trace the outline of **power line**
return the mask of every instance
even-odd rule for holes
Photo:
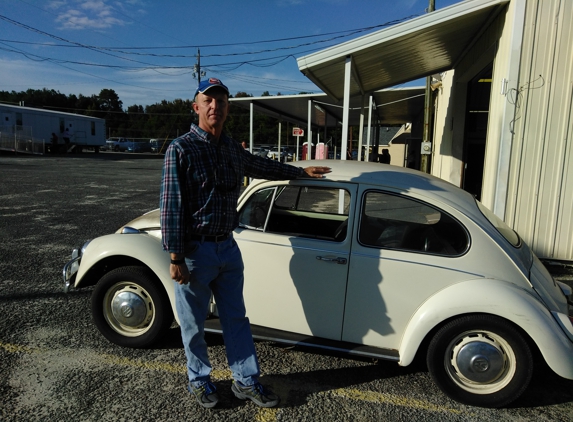
[[[119,53],[163,58],[167,57],[174,58],[195,58],[195,55],[181,55],[131,52],[126,50],[180,49],[197,49],[211,47],[223,47],[251,45],[266,43],[272,43],[336,35],[336,36],[326,39],[295,45],[262,50],[236,53],[212,54],[202,55],[203,58],[210,57],[224,57],[261,54],[285,50],[291,50],[303,47],[330,42],[374,29],[391,26],[413,18],[417,15],[410,15],[410,16],[378,25],[350,30],[333,32],[316,35],[310,35],[277,39],[248,42],[198,45],[153,47],[111,47],[87,45],[59,37],[1,15],[0,19],[34,32],[65,42],[66,44],[37,43],[11,40],[0,40],[6,42],[23,43],[33,45],[38,45],[52,47],[75,48],[84,48],[95,51],[102,52],[106,51]],[[122,59],[129,60],[122,57],[111,55]]]
[[[269,53],[288,50],[292,51],[297,50],[295,54],[299,55],[319,50],[329,43],[333,44],[344,38],[361,33],[394,25],[413,18],[418,15],[413,15],[403,18],[368,27],[317,34],[275,39],[214,44],[169,46],[111,47],[90,45],[66,39],[20,22],[0,14],[0,19],[24,29],[58,41],[65,44],[47,43],[42,43],[14,40],[0,39],[0,50],[21,55],[30,60],[49,62],[73,71],[118,84],[153,90],[166,90],[164,89],[148,88],[114,80],[84,72],[64,65],[83,66],[120,70],[132,72],[152,71],[166,76],[178,76],[198,70],[200,64],[190,65],[168,65],[148,63],[121,56],[117,54],[144,56],[156,58],[166,58],[181,59],[196,58],[196,55],[180,54],[163,54],[141,51],[160,49],[214,48],[289,42],[297,40],[315,40],[297,44],[244,52],[204,54],[202,58],[224,58],[259,55],[267,55],[267,57],[245,60],[207,63],[202,66],[202,70],[223,74],[227,77],[257,85],[283,89],[292,89],[281,84],[260,82],[269,79],[261,78],[251,79],[247,76],[241,75],[235,75],[230,72],[244,66],[251,66],[261,68],[273,67],[291,58],[296,59],[293,53],[268,57]],[[103,54],[109,57],[133,63],[132,65],[79,61],[50,57],[27,52],[9,44],[22,44],[56,48],[79,48]],[[163,73],[165,71],[183,71],[178,75]],[[305,46],[314,48],[301,51]],[[291,81],[298,84],[311,82]],[[118,9],[113,8],[116,12],[121,13]]]

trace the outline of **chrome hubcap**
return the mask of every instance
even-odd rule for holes
[[[491,394],[502,389],[512,380],[516,370],[516,360],[514,352],[505,339],[495,333],[484,331],[468,331],[457,336],[450,344],[445,352],[444,361],[446,369],[451,379],[461,388],[474,394]]]
[[[458,350],[456,358],[456,366],[464,377],[471,381],[479,383],[489,383],[495,381],[503,373],[504,367],[504,358],[503,351],[491,344],[479,341],[473,341],[464,345]]]
[[[154,318],[154,307],[152,298],[142,287],[135,283],[131,282],[120,282],[107,291],[104,300],[104,315],[111,328],[122,335],[130,337],[140,335],[150,328]]]
[[[111,310],[114,317],[119,323],[127,326],[136,327],[141,325],[146,320],[147,314],[146,302],[140,296],[135,293],[126,291],[119,291],[114,297],[111,304]]]

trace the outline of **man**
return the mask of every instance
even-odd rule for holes
[[[190,132],[172,142],[166,152],[162,180],[160,200],[163,247],[171,255],[170,274],[175,283],[176,308],[181,325],[181,333],[186,355],[189,381],[188,389],[203,407],[210,408],[217,404],[219,397],[210,379],[211,367],[204,338],[204,325],[211,296],[214,295],[222,328],[227,357],[234,381],[231,388],[235,396],[241,399],[250,399],[262,407],[273,407],[279,403],[280,398],[258,382],[260,371],[242,296],[243,280],[243,260],[232,233],[239,223],[236,208],[243,176],[280,180],[306,176],[319,177],[331,171],[329,167],[310,167],[302,169],[252,155],[237,142],[221,133],[229,110],[228,89],[220,80],[213,78],[200,83],[195,94],[193,108],[199,117],[198,125],[192,124]]]
[[[379,162],[382,163],[386,164],[390,164],[391,160],[391,157],[388,149],[384,148],[383,150],[382,148],[382,153],[379,157]]]
[[[70,134],[69,128],[66,127],[64,132],[63,135],[63,139],[66,145],[70,143],[71,136],[71,132]]]

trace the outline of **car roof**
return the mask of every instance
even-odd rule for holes
[[[288,164],[300,167],[317,166],[329,166],[333,172],[326,174],[324,180],[369,184],[414,194],[418,196],[431,198],[448,204],[457,209],[463,208],[467,213],[474,214],[479,211],[476,205],[473,195],[444,180],[417,170],[386,164],[349,160],[302,160]]]

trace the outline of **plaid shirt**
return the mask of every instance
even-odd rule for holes
[[[294,179],[305,174],[303,169],[252,155],[236,141],[222,134],[217,145],[208,141],[209,134],[192,123],[190,132],[173,141],[166,151],[162,178],[160,198],[160,216],[163,247],[166,251],[174,253],[184,253],[187,234],[214,235],[229,233],[238,226],[238,214],[236,208],[244,176],[274,180],[283,180]]]

